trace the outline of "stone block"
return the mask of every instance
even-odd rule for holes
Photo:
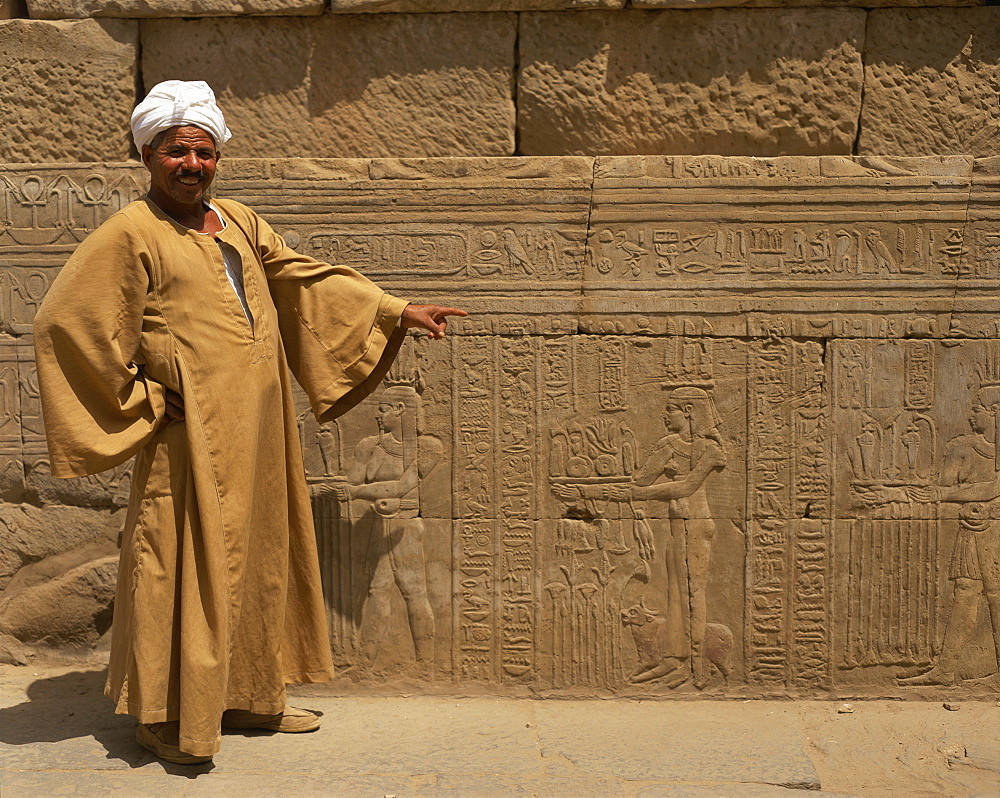
[[[865,57],[865,91],[860,126],[859,151],[865,153],[911,155],[958,154],[989,156],[1000,154],[1000,106],[997,101],[997,87],[1000,83],[1000,9],[988,7],[969,9],[886,9],[870,12]]]
[[[400,295],[432,296],[443,292],[460,298],[486,298],[500,291],[506,300],[483,317],[454,325],[456,334],[466,331],[500,332],[504,325],[493,317],[506,315],[521,326],[530,318],[532,332],[559,330],[545,325],[550,304],[542,304],[542,316],[533,316],[539,301],[560,303],[563,313],[579,292],[585,258],[585,240],[593,162],[590,158],[456,158],[452,159],[311,159],[222,161],[218,186],[219,195],[254,204],[297,250],[321,259],[352,265]],[[269,187],[280,184],[290,197],[312,190],[320,190],[330,204],[320,220],[310,204],[288,204]]]
[[[51,646],[70,646],[83,649],[92,648],[110,627],[118,562],[118,556],[105,556],[80,565],[54,578],[18,591],[8,590],[0,601],[0,630],[24,642],[45,644]]]
[[[330,0],[332,12],[362,13],[385,12],[473,12],[608,9],[624,8],[627,0]]]
[[[29,162],[123,160],[130,154],[129,119],[134,104],[138,30],[136,23],[123,20],[60,22],[13,20],[0,23],[0,51],[5,55],[0,64],[0,116],[5,121],[0,128],[0,162]]]
[[[142,23],[143,75],[147,90],[160,80],[206,78],[215,88],[235,138],[227,145],[227,155],[266,157],[484,155],[510,155],[514,146],[514,106],[512,96],[515,30],[514,14],[474,14],[470,15],[330,15],[314,21],[257,20],[150,21]]]
[[[109,513],[85,508],[52,506],[43,509],[32,505],[2,503],[0,507],[0,590],[4,589],[23,567],[97,541],[115,541],[120,518],[113,518]]]
[[[521,15],[518,96],[520,151],[530,155],[700,153],[769,155],[850,153],[856,134],[862,82],[861,44],[864,37],[865,12],[851,9],[781,10],[712,9],[697,11],[635,11]]]
[[[718,7],[761,7],[765,8],[784,7],[829,7],[833,5],[851,7],[871,8],[886,7],[908,7],[979,6],[984,5],[984,0],[843,0],[834,4],[828,0],[764,0],[631,0],[630,8],[645,9],[659,8],[688,9]]]
[[[325,8],[325,0],[116,0],[109,2],[102,0],[26,0],[30,16],[35,19],[66,19],[104,17],[140,18],[233,16],[256,15],[321,15]]]

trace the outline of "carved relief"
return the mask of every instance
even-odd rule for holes
[[[436,677],[438,633],[434,610],[431,605],[424,543],[429,533],[440,533],[440,522],[426,521],[427,503],[423,500],[444,469],[442,441],[424,429],[419,390],[423,382],[412,352],[402,357],[386,379],[386,386],[372,401],[375,430],[361,437],[338,421],[318,425],[308,413],[299,417],[306,450],[315,520],[330,619],[331,639],[341,664],[364,675],[384,675],[413,667],[416,675],[431,679]],[[394,627],[403,634],[389,634]]]
[[[575,347],[597,370],[597,396],[590,409],[550,431],[548,459],[549,488],[561,507],[553,544],[560,577],[546,584],[555,639],[562,645],[553,649],[551,676],[554,686],[588,684],[611,688],[649,682],[672,690],[688,683],[701,690],[719,673],[723,682],[729,680],[734,642],[730,625],[710,621],[709,577],[713,543],[720,517],[730,526],[735,519],[713,492],[729,461],[727,436],[714,400],[715,376],[711,341],[680,337],[657,341],[592,339]],[[659,374],[657,395],[627,379],[636,370],[647,385],[653,375]],[[630,401],[610,401],[604,387],[620,378],[624,384],[610,396],[625,395]]]
[[[923,341],[907,342],[903,351],[882,351],[890,344],[874,342],[849,354],[857,358],[892,357],[904,379],[862,395],[862,417],[849,462],[853,476],[850,493],[858,515],[850,527],[850,592],[843,669],[888,667],[903,687],[996,684],[1000,649],[1000,597],[994,524],[996,498],[1000,495],[996,450],[997,414],[1000,410],[1000,354],[993,343],[957,347]],[[964,374],[964,413],[952,404],[945,410],[937,398],[943,383],[954,396],[957,374]]]
[[[975,189],[968,160],[681,158],[540,159],[417,161],[231,162],[219,193],[257,204],[273,186],[310,200],[261,210],[299,251],[358,267],[401,296],[443,296],[473,311],[435,348],[411,340],[381,389],[348,416],[320,426],[301,403],[300,425],[336,663],[344,683],[479,684],[483,690],[606,694],[890,692],[925,695],[948,687],[973,692],[997,688],[1000,636],[998,413],[1000,409],[1000,334],[992,291],[1000,266],[1000,234],[987,192]],[[139,192],[133,167],[6,167],[0,170],[0,487],[4,501],[117,507],[130,489],[128,467],[82,480],[52,480],[48,471],[29,333],[36,307],[68,252],[90,229]]]

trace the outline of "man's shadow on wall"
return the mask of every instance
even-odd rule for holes
[[[195,766],[177,765],[161,761],[138,745],[135,739],[135,720],[127,715],[114,715],[112,703],[103,695],[106,670],[71,671],[61,675],[39,679],[27,686],[28,701],[0,709],[0,743],[11,747],[60,742],[77,738],[94,737],[107,751],[106,759],[121,761],[134,770],[156,762],[168,773],[194,778],[214,769],[211,762]],[[9,749],[3,753],[3,767],[17,769],[62,768],[59,755],[37,747],[32,751]]]

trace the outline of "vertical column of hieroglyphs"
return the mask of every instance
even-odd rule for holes
[[[809,687],[829,686],[832,636],[830,609],[831,476],[829,403],[823,345],[815,341],[796,341],[775,336],[752,340],[748,390],[749,414],[748,484],[749,488],[747,634],[748,674],[753,681]]]
[[[490,512],[496,505],[495,465],[496,455],[494,420],[495,416],[496,382],[494,370],[494,340],[476,337],[462,340],[454,349],[454,404],[456,440],[454,475],[456,516],[459,520],[456,560],[454,663],[461,678],[492,680],[498,677],[496,580],[497,576],[497,523]]]

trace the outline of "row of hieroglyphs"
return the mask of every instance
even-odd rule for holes
[[[300,417],[337,664],[346,678],[481,681],[495,688],[667,693],[696,690],[914,690],[954,683],[974,690],[996,675],[1000,587],[996,530],[1000,346],[994,299],[1000,226],[989,165],[961,159],[871,159],[570,158],[422,161],[230,161],[219,192],[255,207],[300,251],[356,266],[404,297],[446,299],[475,311],[442,346],[413,341],[376,395],[339,422],[319,427],[304,408]],[[0,439],[5,500],[121,505],[128,470],[81,481],[48,478],[29,335],[35,310],[59,267],[87,231],[144,190],[141,166],[0,167],[0,403]],[[380,500],[366,498],[374,474],[381,475]]]

